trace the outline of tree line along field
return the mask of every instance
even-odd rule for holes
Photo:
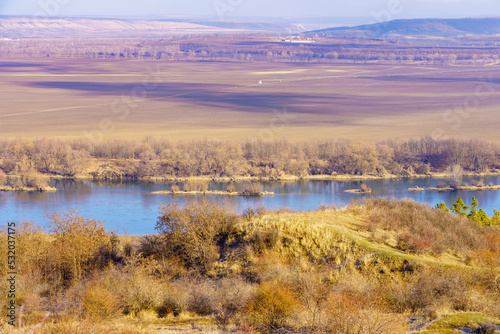
[[[0,96],[2,103],[0,110],[0,124],[3,138],[85,138],[96,141],[111,139],[141,139],[145,136],[175,140],[197,140],[207,138],[244,140],[250,138],[269,140],[285,138],[291,141],[311,141],[342,138],[371,142],[397,137],[476,138],[496,142],[500,140],[496,122],[500,98],[496,66],[402,64],[305,63],[294,63],[195,61],[156,61],[112,59],[30,58],[4,58],[0,62]]]
[[[394,64],[399,63],[411,64],[415,63],[441,65],[474,65],[479,66],[499,63],[499,43],[495,38],[484,36],[479,37],[435,39],[422,36],[413,39],[393,38],[378,39],[345,37],[332,38],[310,34],[302,35],[283,36],[263,34],[244,34],[226,35],[190,35],[160,38],[77,38],[39,38],[16,40],[0,40],[0,56],[41,58],[45,57],[93,59],[120,59],[210,61],[243,62],[265,61],[269,62],[330,63],[341,62]]]

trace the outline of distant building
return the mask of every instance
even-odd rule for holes
[[[279,39],[283,42],[292,43],[316,43],[316,39],[315,41],[314,39],[309,37],[305,39],[301,39],[297,36],[291,36],[289,37],[282,37]]]

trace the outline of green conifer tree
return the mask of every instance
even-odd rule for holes
[[[444,202],[439,202],[441,203],[436,204],[435,208],[437,209],[441,209],[447,212],[450,212],[450,210],[446,205]]]
[[[495,225],[500,225],[500,211],[496,209],[494,209],[494,216],[492,218],[491,223]]]
[[[467,207],[460,196],[459,198],[453,206],[452,205],[451,211],[457,214],[462,216],[466,216],[467,215],[467,211],[469,207],[468,205]]]
[[[472,202],[470,211],[468,215],[468,217],[476,221],[480,221],[479,220],[477,209],[479,205],[479,204],[475,196],[472,198]]]
[[[477,214],[477,221],[483,225],[485,225],[486,226],[491,224],[490,221],[490,220],[486,213],[483,209],[480,209],[478,213]]]

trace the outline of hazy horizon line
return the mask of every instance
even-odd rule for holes
[[[197,20],[201,19],[225,22],[234,21],[272,20],[277,21],[302,20],[338,20],[357,19],[355,20],[369,19],[373,20],[372,16],[278,16],[234,16],[230,18],[222,20],[212,15],[158,15],[154,14],[142,15],[111,15],[84,14],[80,15],[63,15],[40,17],[36,17],[42,19],[53,19],[76,18],[86,18],[107,19],[111,18],[116,19],[156,20],[180,19],[185,20]],[[420,17],[404,18],[399,18],[388,21],[404,20],[427,19],[500,19],[500,16],[464,16],[448,17],[444,16],[440,17],[430,17],[418,16]],[[27,18],[35,16],[33,15],[0,14],[0,18]]]

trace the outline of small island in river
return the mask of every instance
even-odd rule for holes
[[[417,187],[408,188],[408,191],[412,192],[433,191],[452,191],[456,190],[463,191],[472,191],[493,190],[500,190],[500,185],[476,186],[471,186],[467,185],[469,186],[449,187],[450,186],[442,187],[421,187],[415,186]]]
[[[20,191],[33,192],[37,191],[40,192],[54,192],[58,190],[54,187],[47,186],[43,187],[34,187],[22,186],[18,187],[6,186],[0,186],[0,192]]]
[[[158,191],[152,192],[152,194],[173,195],[213,195],[236,196],[265,196],[274,195],[274,192],[270,192],[264,191],[252,193],[243,191],[244,192],[239,192],[219,191],[215,190],[211,191],[207,190],[208,191],[177,191],[168,190],[164,191]]]

